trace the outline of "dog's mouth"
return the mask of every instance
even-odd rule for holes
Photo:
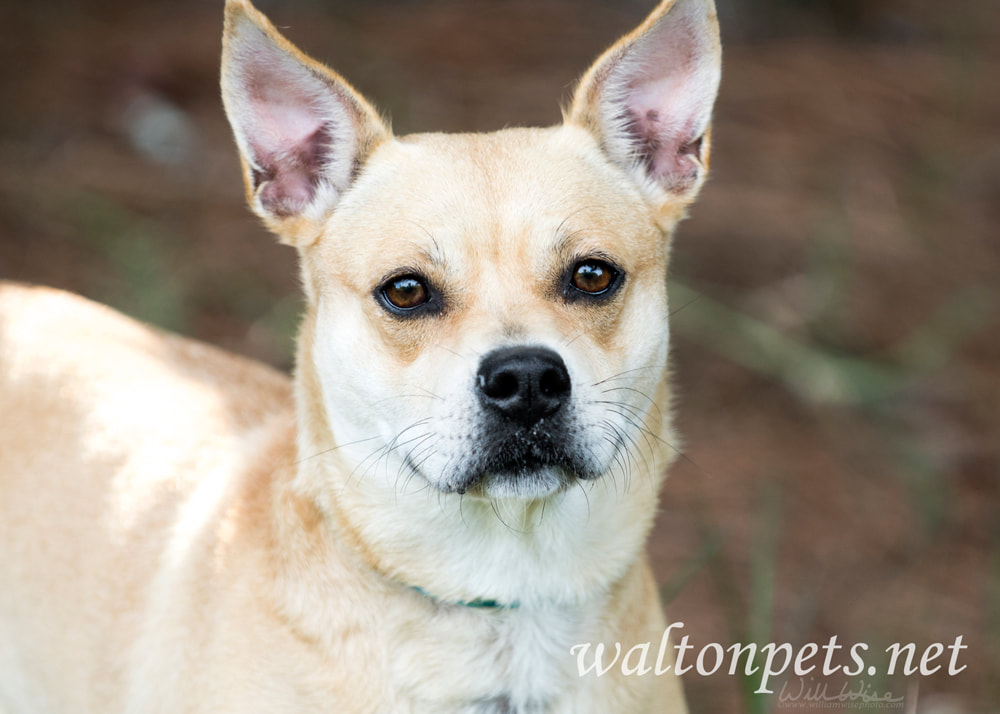
[[[598,475],[583,456],[583,451],[574,446],[572,437],[542,429],[533,428],[513,431],[480,438],[478,448],[474,448],[463,466],[462,471],[446,490],[458,493],[493,498],[539,498],[554,494],[568,487],[575,481],[593,479]]]

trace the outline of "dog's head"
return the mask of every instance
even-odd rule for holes
[[[302,55],[244,0],[228,1],[222,80],[225,105],[241,152],[249,203],[280,238],[300,250],[308,307],[299,368],[308,386],[311,418],[326,425],[317,445],[352,453],[354,476],[428,485],[438,492],[493,498],[542,499],[583,481],[627,477],[638,468],[649,470],[666,428],[663,386],[668,346],[666,277],[670,233],[701,186],[708,166],[710,117],[720,75],[720,45],[712,0],[665,0],[640,27],[608,50],[585,75],[561,126],[545,129],[511,129],[489,134],[394,136],[370,105],[338,75]]]

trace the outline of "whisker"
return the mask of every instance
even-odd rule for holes
[[[586,521],[588,524],[591,517],[591,507],[589,499],[589,495],[582,481],[578,480],[577,479],[576,484],[580,489],[584,497],[587,508],[587,516]]]
[[[646,425],[644,420],[628,413],[623,411],[618,411],[614,406],[608,410],[617,414],[627,421],[631,425],[641,434],[646,444],[650,451],[651,457],[655,459],[655,451],[652,444],[649,440],[650,436],[656,436]],[[633,445],[641,452],[638,448],[638,444],[633,439]],[[639,422],[635,421],[639,418]]]
[[[513,533],[525,534],[526,532],[513,527],[504,520],[499,511],[495,500],[491,498],[490,502],[491,508],[500,523],[506,528]]]
[[[433,433],[427,432],[412,437],[403,441],[397,440],[402,433],[398,435],[390,443],[379,457],[379,461],[384,463],[388,470],[388,457],[393,452],[415,442],[421,443]],[[387,469],[385,476],[388,478],[388,471]],[[405,458],[401,461],[405,462]]]
[[[626,375],[639,371],[651,369],[666,369],[667,365],[666,363],[658,364],[659,363],[637,367],[617,373],[599,381],[593,383],[591,386],[599,386],[607,382],[622,378]]]
[[[433,432],[425,433],[400,461],[395,480],[395,495],[398,506],[399,486],[399,482],[404,472],[404,468],[408,469],[408,474],[404,486],[410,481],[415,474],[419,473],[418,468],[412,460],[414,454],[422,447],[427,450],[425,445],[428,440],[434,439],[437,435]],[[432,441],[430,445],[430,453],[433,454],[433,448],[436,442]]]
[[[625,458],[622,455],[622,451],[625,451],[627,447],[620,433],[610,421],[603,419],[599,427],[605,430],[608,435],[607,439],[611,447],[611,453],[612,457],[618,466],[624,483],[628,478],[627,473],[628,469]]]
[[[388,397],[371,402],[372,407],[386,402],[390,402],[398,399],[415,398],[428,398],[442,400],[442,398],[432,393],[425,394],[401,394]]]
[[[692,298],[678,308],[672,310],[668,313],[668,317],[672,317],[681,311],[685,309],[694,303],[701,299],[702,295],[698,294]]]
[[[680,458],[691,465],[700,473],[705,476],[711,477],[711,474],[702,467],[687,454],[684,450],[668,441],[657,434],[646,428],[639,427],[642,432],[652,439],[664,445],[676,454]]]
[[[372,436],[343,444],[339,444],[333,447],[326,449],[307,457],[305,457],[295,462],[296,466],[305,462],[306,461],[322,456],[337,450],[378,438],[377,436]]]
[[[563,347],[567,347],[573,344],[577,340],[581,337],[588,333],[586,331],[582,331],[569,340],[563,343]]]
[[[630,487],[633,467],[638,468],[638,464],[632,450],[638,451],[643,460],[645,466],[645,459],[642,455],[634,438],[615,425],[611,426],[618,434],[624,446],[624,452],[630,464],[627,476],[623,482],[623,492],[627,493]],[[635,449],[628,448],[628,444],[632,445]]]
[[[561,252],[566,249],[568,241],[574,236],[582,232],[582,228],[574,231],[565,236],[561,235],[564,225],[574,216],[583,210],[583,207],[573,211],[568,215],[559,223],[554,232],[553,237],[556,241],[556,252]]]
[[[406,427],[395,435],[389,443],[377,448],[365,457],[352,471],[348,476],[347,483],[351,481],[357,473],[359,469],[363,466],[373,457],[376,457],[373,465],[376,469],[384,456],[385,456],[395,448],[394,444],[396,444],[402,435],[414,428],[422,425],[429,421],[429,417],[417,421]],[[362,478],[367,475],[370,467],[366,467],[361,476]]]
[[[637,418],[642,418],[643,412],[628,403],[615,400],[594,400],[590,403],[597,404],[602,404],[620,408],[627,409],[629,413]]]
[[[656,410],[658,415],[662,416],[662,412],[660,409],[658,404],[647,394],[641,390],[630,387],[612,387],[601,391],[602,393],[607,394],[614,391],[628,391],[639,395],[648,401],[652,407]]]
[[[416,388],[426,393],[426,395],[439,400],[443,400],[444,399],[430,390],[418,385],[417,384]]]

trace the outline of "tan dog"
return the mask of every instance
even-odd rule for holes
[[[580,643],[658,644],[665,625],[644,550],[669,449],[666,279],[670,234],[703,182],[708,163],[710,115],[719,79],[720,49],[712,0],[667,0],[585,74],[562,126],[471,135],[394,136],[375,111],[337,75],[302,55],[244,0],[228,1],[222,75],[223,99],[240,149],[251,207],[300,255],[306,300],[294,385],[266,367],[145,327],[92,303],[50,290],[6,285],[0,296],[0,712],[12,713],[353,712],[600,713],[685,711],[675,675],[580,674],[570,649]]]

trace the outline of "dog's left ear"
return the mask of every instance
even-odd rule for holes
[[[246,0],[226,0],[221,79],[223,102],[240,151],[249,205],[284,242],[301,246],[318,236],[324,219],[353,181],[357,172],[372,149],[391,134],[376,112],[342,77],[304,55],[280,34],[269,21]]]
[[[663,0],[645,22],[602,55],[582,78],[567,116],[567,122],[590,129],[610,158],[633,175],[654,205],[661,206],[672,200],[686,203],[694,199],[705,177],[708,166],[711,115],[721,76],[721,46],[713,0]]]

